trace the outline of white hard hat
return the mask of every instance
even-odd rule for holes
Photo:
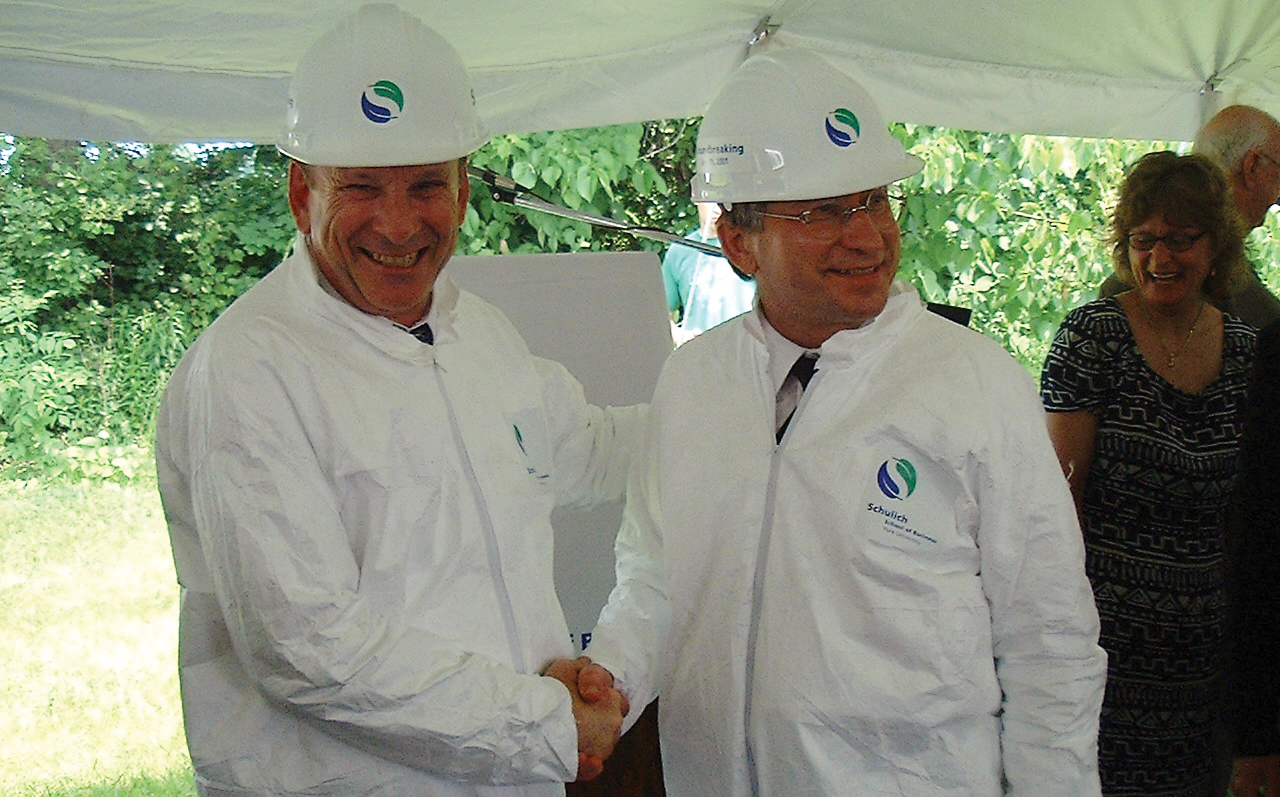
[[[276,146],[284,154],[304,163],[327,166],[370,167],[442,163],[471,154],[487,140],[476,113],[474,95],[463,62],[449,43],[415,17],[390,4],[365,5],[315,42],[301,58],[291,81],[285,127]]]
[[[697,135],[695,175],[692,181],[692,199],[722,203],[809,200],[855,193],[890,184],[919,172],[924,162],[907,152],[891,134],[879,110],[866,91],[851,78],[814,53],[790,47],[777,47],[750,56],[726,81],[708,107]]]

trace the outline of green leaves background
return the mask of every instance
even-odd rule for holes
[[[294,234],[285,199],[286,162],[271,146],[165,146],[48,141],[0,136],[0,474],[116,477],[145,465],[155,405],[169,371],[196,334],[281,259]],[[994,338],[1037,375],[1052,334],[1066,311],[1090,298],[1109,271],[1104,243],[1110,199],[1127,165],[1150,149],[1186,147],[1180,143],[1015,136],[897,124],[894,133],[927,164],[921,174],[906,182],[901,276],[918,285],[926,299],[970,307],[973,327]],[[503,174],[554,204],[683,234],[697,226],[696,210],[688,197],[697,120],[665,120],[640,124],[496,137],[472,157],[474,165]],[[663,244],[496,202],[483,185],[475,182],[458,249],[465,254],[647,249],[661,252]],[[1274,213],[1250,239],[1250,253],[1272,291],[1280,292],[1280,227]]]

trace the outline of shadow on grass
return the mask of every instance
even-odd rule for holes
[[[105,782],[65,782],[32,787],[22,793],[22,797],[195,797],[195,790],[190,770],[180,770],[167,773],[147,773],[124,775]]]

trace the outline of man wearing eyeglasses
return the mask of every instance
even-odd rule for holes
[[[579,688],[586,700],[611,684],[631,699],[630,722],[657,693],[666,789],[671,796],[776,797],[819,794],[1086,797],[1099,794],[1095,747],[1105,667],[1074,507],[1046,433],[1043,411],[1029,375],[994,342],[927,311],[913,287],[895,280],[901,249],[894,186],[923,166],[890,135],[879,111],[861,87],[815,54],[784,46],[755,54],[727,81],[706,112],[698,138],[694,199],[723,204],[718,237],[733,264],[758,282],[755,310],[710,330],[671,355],[655,394],[649,441],[632,478],[617,550],[617,584],[580,666]]]
[[[1193,146],[1194,151],[1208,156],[1218,164],[1226,174],[1234,203],[1249,229],[1255,229],[1264,223],[1268,211],[1280,201],[1280,122],[1268,114],[1252,106],[1232,105],[1218,112],[1200,129]],[[1280,321],[1280,301],[1265,286],[1254,269],[1245,269],[1241,284],[1225,299],[1213,303],[1221,310],[1259,329]],[[1113,296],[1130,288],[1111,274],[1100,288],[1100,296]]]

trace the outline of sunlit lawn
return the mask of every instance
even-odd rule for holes
[[[176,657],[176,587],[164,523],[153,484],[54,486],[0,482],[0,708],[0,794],[17,797],[182,797],[193,794],[177,696]]]

